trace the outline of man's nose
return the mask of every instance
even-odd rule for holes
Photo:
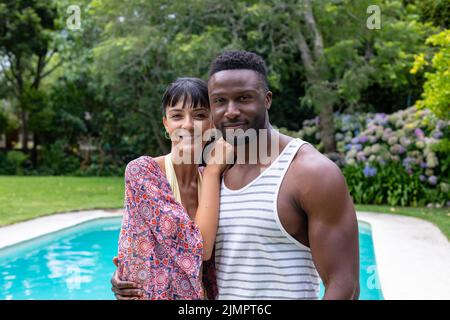
[[[227,106],[225,113],[225,117],[230,118],[228,119],[233,119],[240,115],[240,111],[238,107],[235,105],[233,101],[230,101]]]

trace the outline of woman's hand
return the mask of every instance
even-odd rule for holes
[[[208,152],[205,157],[205,161],[207,165],[204,172],[213,172],[218,174],[222,174],[225,170],[234,164],[234,149],[232,145],[227,142],[221,136],[221,138],[213,142],[211,148],[211,152]]]

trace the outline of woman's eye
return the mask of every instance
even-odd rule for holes
[[[223,99],[221,98],[217,98],[213,100],[215,101],[214,102],[219,104],[223,102]]]
[[[171,118],[174,119],[178,119],[182,117],[179,115],[172,115]]]

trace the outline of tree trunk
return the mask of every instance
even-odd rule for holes
[[[22,142],[21,140],[22,146],[22,150],[26,153],[28,153],[28,134],[27,113],[23,106],[21,106],[21,112],[22,132]]]
[[[320,113],[320,130],[321,140],[323,144],[325,153],[331,153],[336,151],[336,145],[334,133],[333,105],[334,104],[327,104],[322,107]]]
[[[38,155],[37,146],[39,142],[38,137],[39,136],[35,133],[33,133],[33,144],[32,155],[31,160],[32,158],[32,163],[33,169],[36,169],[38,164]]]
[[[324,54],[324,47],[322,35],[317,25],[314,15],[311,1],[307,0],[303,9],[302,15],[305,22],[306,28],[303,28],[299,25],[296,31],[296,43],[301,55],[302,61],[305,68],[307,80],[310,86],[314,86],[314,84],[322,83],[326,79],[322,79],[326,73],[320,72],[317,67]],[[319,128],[322,142],[324,147],[325,153],[331,153],[336,151],[336,145],[334,135],[333,99],[329,100],[329,94],[324,87],[324,91],[313,92],[314,103],[319,110],[320,120],[320,124]],[[304,32],[308,32],[307,36],[304,35]],[[316,91],[317,88],[312,90]]]

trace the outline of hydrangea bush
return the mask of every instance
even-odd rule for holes
[[[346,178],[351,193],[356,203],[367,204],[378,204],[422,206],[449,206],[449,144],[449,122],[439,119],[427,109],[418,110],[414,106],[389,115],[380,113],[335,114],[335,133],[338,155],[329,156],[341,167]],[[303,128],[298,132],[289,134],[300,138],[315,144],[318,149],[322,151],[322,146],[318,129],[319,118],[303,121]],[[289,133],[285,130],[280,129],[281,132]]]

